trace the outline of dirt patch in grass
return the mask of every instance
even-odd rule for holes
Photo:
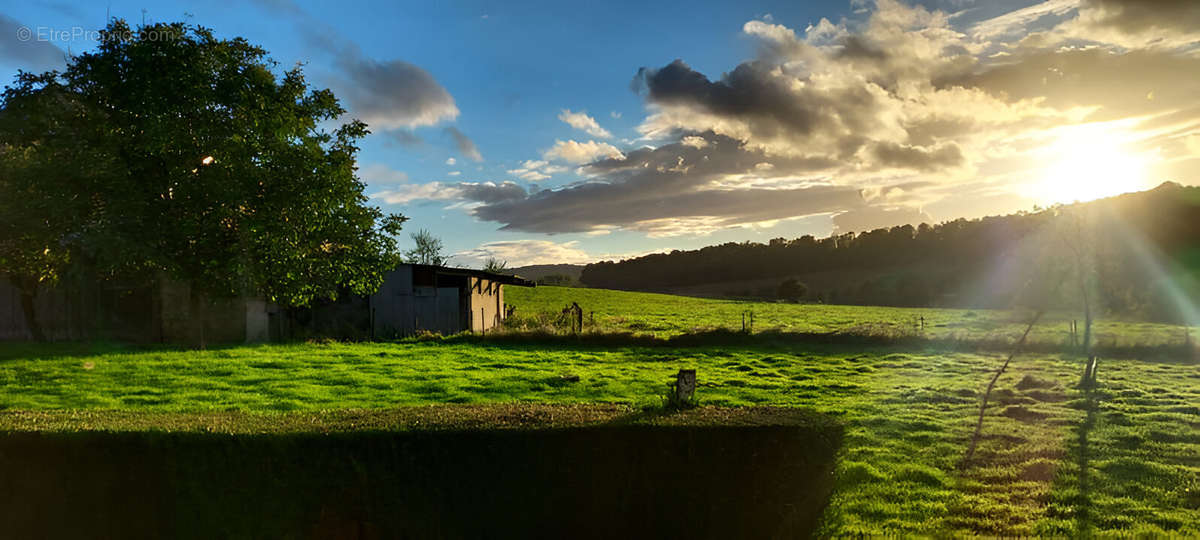
[[[1026,396],[1039,402],[1050,403],[1058,403],[1068,400],[1067,395],[1061,392],[1055,392],[1040,390],[1032,390],[1027,392],[1026,391]]]
[[[1006,417],[1015,419],[1024,422],[1035,422],[1044,420],[1050,416],[1049,414],[1029,409],[1018,405],[1005,408],[1000,414]]]
[[[1015,386],[1019,390],[1042,389],[1047,389],[1056,387],[1058,385],[1054,381],[1041,379],[1032,375],[1026,375],[1020,379]]]

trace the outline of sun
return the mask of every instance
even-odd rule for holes
[[[1046,204],[1083,202],[1151,188],[1148,173],[1150,159],[1147,154],[1134,151],[1131,147],[1131,134],[1117,127],[1103,124],[1086,124],[1056,129],[1054,142],[1037,154],[1046,164],[1038,181],[1032,188],[1037,199]]]

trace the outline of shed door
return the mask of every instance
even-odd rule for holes
[[[461,314],[459,300],[459,289],[455,287],[438,287],[436,296],[437,306],[437,320],[435,330],[444,335],[450,335],[462,331]]]

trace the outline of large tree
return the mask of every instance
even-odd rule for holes
[[[58,163],[57,200],[84,201],[81,223],[61,222],[79,255],[102,273],[165,276],[192,284],[193,290],[213,297],[255,293],[288,305],[303,305],[317,298],[332,297],[344,288],[361,294],[375,290],[398,259],[394,237],[405,218],[368,205],[356,172],[357,141],[370,132],[359,120],[336,125],[345,112],[331,91],[310,89],[299,67],[279,73],[265,51],[240,38],[219,40],[209,29],[179,23],[146,25],[133,30],[120,20],[109,24],[97,50],[71,59],[64,73],[22,78],[5,94],[4,113],[14,108],[13,96],[66,95],[80,121],[67,130],[45,132],[43,138],[83,145],[102,152],[103,170],[90,173],[86,162]],[[55,157],[38,154],[38,145],[3,133],[0,142],[7,153],[44,165]],[[55,220],[49,208],[26,217],[11,226]],[[15,250],[35,257],[40,240]]]
[[[90,118],[85,105],[59,82],[56,72],[38,75],[23,72],[18,75],[16,84],[5,89],[2,97],[4,105],[0,110],[0,278],[9,281],[18,291],[26,325],[34,339],[40,341],[45,338],[34,310],[36,295],[45,287],[54,285],[72,266],[79,242],[91,225],[93,217],[89,186],[112,170],[113,161],[105,148],[106,140],[84,142],[77,136],[84,131]]]

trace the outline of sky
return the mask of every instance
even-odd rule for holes
[[[0,8],[0,73],[8,83],[17,72],[62,69],[68,56],[95,48],[96,33],[112,16],[136,23],[185,21],[263,46],[282,71],[301,63],[311,85],[334,90],[351,117],[366,121],[373,132],[363,142],[357,165],[372,205],[410,217],[405,230],[428,229],[442,239],[455,265],[477,266],[491,256],[511,265],[587,262],[722,243],[837,234],[903,224],[981,217],[1151,188],[1164,181],[1200,185],[1200,6],[1195,0],[1001,0],[615,3],[518,2],[304,2],[294,0],[143,2],[12,2]]]

